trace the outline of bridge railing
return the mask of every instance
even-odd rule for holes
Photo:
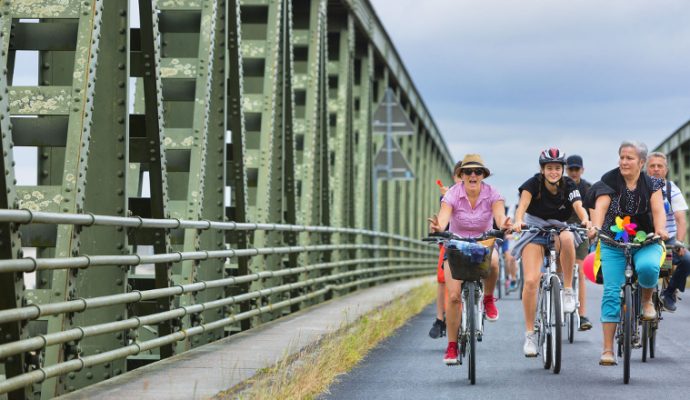
[[[28,224],[74,225],[83,228],[94,226],[108,226],[129,230],[149,229],[238,231],[248,234],[258,232],[281,232],[287,234],[321,234],[317,244],[308,243],[297,246],[200,250],[145,255],[136,253],[131,247],[128,254],[110,255],[74,254],[70,257],[52,258],[26,257],[0,260],[0,274],[14,274],[15,279],[25,279],[23,274],[41,271],[64,270],[77,274],[81,271],[115,266],[130,268],[144,265],[218,259],[228,262],[234,259],[270,256],[320,255],[320,257],[304,257],[292,268],[254,268],[249,273],[210,280],[138,290],[126,284],[120,293],[82,299],[77,288],[69,300],[57,302],[41,302],[41,296],[24,297],[19,307],[0,310],[0,326],[15,323],[25,327],[29,322],[61,314],[68,315],[70,320],[76,314],[116,305],[127,305],[127,314],[112,321],[88,325],[74,325],[50,332],[45,329],[23,329],[21,339],[0,344],[0,362],[6,363],[14,361],[13,357],[23,356],[27,366],[21,374],[6,374],[10,369],[5,366],[6,379],[0,382],[0,394],[13,391],[89,367],[123,359],[179,342],[204,333],[220,329],[229,334],[227,328],[247,319],[258,319],[253,325],[261,324],[263,315],[270,314],[269,320],[297,310],[294,306],[315,304],[337,295],[390,280],[433,274],[437,252],[417,240],[401,236],[359,229],[295,225],[224,222],[202,220],[163,219],[41,212],[26,210],[0,209],[0,223],[9,223],[12,229]],[[121,345],[95,354],[83,354],[78,343],[84,339],[121,332]],[[209,301],[198,302],[180,301],[182,296],[221,288],[224,295]],[[143,313],[134,304],[173,298],[170,308]],[[51,346],[61,346],[61,352],[65,354],[58,363],[47,365],[41,356]],[[206,322],[199,316],[210,309],[222,314],[219,319]],[[170,332],[156,331],[156,326],[167,321],[174,327]],[[329,236],[340,235],[336,244],[330,243]],[[139,329],[146,329],[149,335],[139,335]],[[324,260],[313,264],[305,260]],[[252,287],[257,281],[263,284]]]

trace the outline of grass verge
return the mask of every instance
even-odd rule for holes
[[[327,393],[329,387],[336,381],[338,376],[348,372],[360,362],[371,349],[394,332],[413,316],[417,314],[436,298],[436,284],[429,282],[424,284],[376,310],[366,314],[350,325],[324,337],[316,344],[307,348],[292,356],[286,356],[275,365],[261,372],[241,387],[232,389],[215,397],[216,400],[237,399],[312,399],[323,393]]]

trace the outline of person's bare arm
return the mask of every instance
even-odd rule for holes
[[[532,194],[527,190],[523,190],[521,193],[519,202],[515,214],[515,222],[513,225],[513,230],[517,232],[521,232],[522,225],[524,222],[524,216],[532,198]]]

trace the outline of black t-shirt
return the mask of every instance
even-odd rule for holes
[[[582,200],[583,202],[583,208],[584,206],[584,200],[587,193],[589,189],[592,185],[587,181],[583,179],[580,179],[580,183],[576,184]],[[568,221],[570,223],[579,223],[581,222],[578,216],[574,213],[572,213],[572,214]],[[588,213],[587,209],[584,210]]]
[[[526,211],[532,215],[544,219],[555,219],[564,222],[568,220],[573,213],[573,209],[572,204],[576,201],[581,201],[581,196],[576,184],[570,177],[564,177],[565,191],[559,189],[555,195],[548,191],[544,182],[539,183],[540,172],[525,182],[519,188],[520,195],[523,190],[527,190],[532,196],[531,202]]]

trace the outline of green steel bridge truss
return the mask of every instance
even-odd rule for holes
[[[0,391],[12,399],[50,398],[109,378],[337,296],[387,280],[432,273],[434,251],[412,239],[426,234],[425,218],[436,211],[439,196],[433,181],[450,176],[454,161],[382,25],[367,0],[11,0],[0,4],[0,120],[4,189],[0,204]],[[372,178],[373,160],[384,139],[372,132],[372,113],[387,88],[392,88],[417,132],[397,139],[416,177],[408,181],[383,181]],[[14,157],[18,147],[35,150],[35,180],[17,182]],[[29,69],[36,81],[14,83]],[[381,233],[373,230],[373,211],[378,211]],[[380,198],[372,198],[375,184]]]

